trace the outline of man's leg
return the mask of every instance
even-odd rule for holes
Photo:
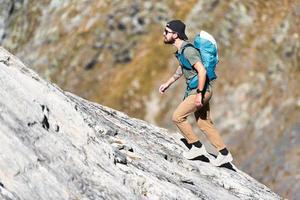
[[[189,147],[189,151],[183,153],[183,156],[188,159],[193,159],[199,156],[204,155],[208,158],[208,154],[204,147],[199,140],[198,136],[193,132],[192,127],[187,121],[187,117],[197,109],[195,103],[195,99],[196,95],[190,95],[178,106],[173,115],[172,119],[173,121],[177,126],[180,130],[182,134],[190,145]]]
[[[196,109],[195,101],[195,97],[194,95],[190,95],[182,102],[180,104],[174,112],[172,118],[173,122],[174,122],[181,132],[182,134],[186,139],[189,144],[199,141],[199,139],[197,135],[193,132],[192,127],[187,120],[187,118],[190,114],[195,112],[197,108]]]
[[[197,121],[197,124],[201,130],[205,133],[211,143],[219,152],[216,159],[212,162],[215,166],[219,166],[225,163],[233,161],[232,156],[228,150],[227,149],[218,131],[215,127],[211,119],[210,114],[209,98],[207,102],[205,102],[204,106],[199,109],[195,112],[195,117]]]
[[[200,109],[195,112],[195,119],[196,117],[198,127],[203,131],[208,138],[212,145],[219,151],[225,148],[227,148],[226,147],[218,131],[215,127],[210,117],[210,107],[209,103],[207,103]]]

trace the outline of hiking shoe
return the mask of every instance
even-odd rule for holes
[[[230,152],[226,155],[222,155],[220,152],[215,159],[210,162],[215,166],[220,166],[226,163],[228,163],[232,161],[233,159],[233,158]]]
[[[203,155],[207,157],[208,154],[203,144],[200,148],[196,147],[193,145],[187,152],[183,152],[183,155],[185,158],[190,160]]]

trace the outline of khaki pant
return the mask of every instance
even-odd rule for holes
[[[198,136],[193,132],[192,127],[187,120],[187,118],[190,114],[194,113],[197,123],[197,124],[201,131],[203,131],[208,138],[210,142],[214,145],[217,150],[220,150],[226,147],[218,131],[214,126],[212,121],[210,117],[210,112],[209,101],[212,95],[212,91],[207,91],[204,98],[203,103],[204,104],[201,108],[197,108],[195,102],[196,94],[189,95],[184,101],[180,103],[180,104],[175,111],[172,118],[173,122],[175,123],[182,133],[184,137],[185,137],[189,144],[199,141]]]

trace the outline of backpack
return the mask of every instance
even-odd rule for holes
[[[201,57],[202,63],[206,69],[206,75],[208,79],[208,82],[215,80],[217,77],[215,70],[216,66],[219,61],[218,57],[218,53],[217,44],[214,38],[208,33],[202,30],[195,37],[193,44],[190,43],[185,46],[181,54],[177,53],[176,52],[176,56],[182,67],[187,70],[195,70],[191,64],[189,62],[184,56],[184,49],[189,46],[193,46],[195,48],[199,51]],[[188,78],[187,84],[188,84],[189,89],[194,89],[198,87],[198,76],[197,73],[194,77]]]

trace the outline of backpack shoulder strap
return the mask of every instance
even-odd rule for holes
[[[195,69],[193,67],[188,60],[188,59],[185,58],[184,53],[184,52],[187,47],[192,47],[196,49],[193,44],[189,43],[185,45],[182,50],[180,54],[177,50],[176,55],[176,57],[181,64],[182,66],[183,67],[188,70],[191,70]]]
[[[186,44],[184,47],[183,47],[181,55],[182,54],[184,54],[185,49],[188,47],[192,47],[196,49],[196,47],[191,43]]]

